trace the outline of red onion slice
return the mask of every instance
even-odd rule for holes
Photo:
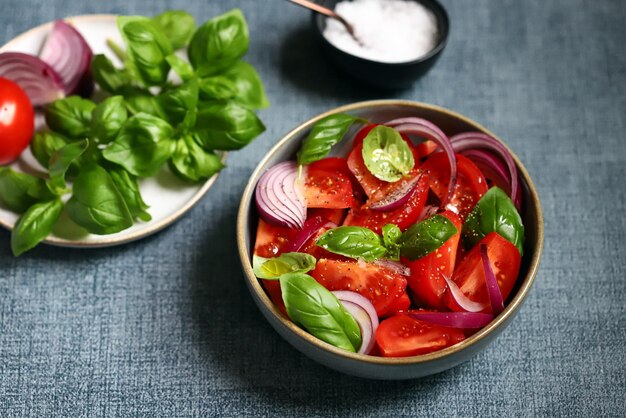
[[[306,207],[302,192],[298,190],[299,186],[297,178],[298,167],[296,162],[291,161],[287,161],[275,165],[262,175],[258,183],[255,191],[256,203],[261,217],[267,222],[274,225],[285,226],[296,229],[302,229],[306,216]]]
[[[319,230],[325,227],[333,228],[338,226],[334,223],[326,220],[320,216],[316,216],[305,221],[302,228],[286,245],[283,252],[298,252],[310,238],[316,235]]]
[[[399,262],[391,260],[385,259],[378,259],[371,262],[373,264],[375,264],[395,272],[396,273],[405,276],[410,276],[411,273],[410,268]]]
[[[457,179],[457,170],[456,157],[450,141],[444,132],[436,125],[424,119],[415,117],[406,117],[392,120],[384,124],[394,128],[400,133],[411,135],[416,135],[435,142],[443,149],[447,156],[450,164],[450,180],[448,188],[448,193],[446,197],[442,202],[442,208],[446,208],[453,195]]]
[[[91,76],[91,62],[93,54],[91,49],[81,34],[75,28],[61,20],[56,20],[52,30],[48,36],[41,52],[40,58],[56,70],[63,82],[66,95],[79,94],[85,97],[89,97],[93,91],[93,80]]]
[[[41,59],[35,56],[27,54],[15,52],[8,52],[4,53],[0,53],[0,76],[10,80],[18,84],[26,93],[30,99],[33,106],[41,106],[52,102],[65,96],[63,83],[61,78],[53,68]]]
[[[452,328],[473,329],[482,328],[487,325],[493,320],[494,316],[486,313],[468,312],[426,312],[415,311],[406,313],[409,316],[414,319]]]
[[[468,298],[454,282],[449,278],[443,274],[442,275],[446,282],[451,295],[458,305],[463,309],[468,312],[480,312],[487,308],[487,304],[475,302]]]
[[[395,189],[390,193],[386,195],[383,199],[377,201],[371,204],[366,204],[366,208],[378,211],[389,211],[394,210],[402,206],[412,197],[416,190],[421,176],[423,174],[419,174],[408,180],[403,180],[399,187]]]
[[[350,313],[354,316],[360,328],[362,337],[362,344],[358,351],[359,354],[369,354],[375,345],[375,334],[379,324],[378,316],[374,307],[368,299],[358,293],[350,291],[333,291],[333,293]]]
[[[485,244],[480,244],[480,250],[485,276],[485,281],[493,314],[497,315],[504,310],[504,301],[496,278],[490,263],[488,256],[487,248]]]
[[[479,132],[467,132],[453,136],[450,140],[454,151],[462,153],[468,150],[475,149],[485,149],[494,152],[498,157],[502,159],[508,168],[511,187],[511,197],[518,210],[521,206],[521,201],[518,190],[519,186],[519,178],[515,162],[507,148],[501,142],[490,136]]]

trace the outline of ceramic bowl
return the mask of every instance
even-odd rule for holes
[[[449,30],[449,19],[445,8],[436,0],[416,0],[432,12],[437,20],[438,36],[435,47],[425,55],[415,60],[399,63],[385,63],[359,57],[348,53],[338,48],[327,40],[323,34],[326,24],[326,17],[313,12],[312,21],[313,30],[328,57],[343,71],[350,76],[368,84],[385,89],[395,90],[407,88],[417,79],[426,73],[435,63],[439,58],[447,42]],[[332,9],[338,1],[330,0],[323,5]]]
[[[301,143],[313,125],[322,117],[339,112],[343,112],[366,118],[374,122],[381,122],[400,117],[415,116],[427,119],[438,125],[446,134],[451,135],[466,131],[480,131],[497,138],[494,134],[476,122],[459,114],[440,107],[416,102],[393,100],[382,100],[356,103],[334,109],[308,120],[285,135],[264,157],[252,174],[243,193],[237,220],[237,242],[246,284],[255,302],[262,313],[279,334],[297,349],[314,360],[329,367],[348,374],[366,378],[394,380],[416,378],[440,372],[466,361],[488,346],[510,323],[518,312],[532,285],[538,270],[543,247],[543,221],[538,194],[528,173],[518,158],[513,154],[518,169],[523,190],[523,205],[522,216],[526,233],[526,239],[519,278],[509,298],[505,310],[488,325],[472,336],[455,345],[436,352],[418,356],[399,358],[386,358],[350,353],[319,340],[297,326],[281,314],[268,297],[259,281],[253,274],[251,263],[258,217],[254,199],[254,189],[261,175],[272,166],[284,160],[294,160]]]

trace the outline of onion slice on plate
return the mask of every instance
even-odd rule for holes
[[[463,309],[468,312],[480,312],[484,310],[488,305],[473,301],[466,296],[457,285],[457,284],[445,275],[443,273],[442,275],[448,286],[448,288],[452,297],[459,306]]]
[[[414,319],[452,328],[473,329],[482,328],[487,325],[493,320],[494,316],[486,313],[470,312],[429,312],[412,311],[410,312],[404,313]]]
[[[65,91],[66,95],[79,94],[84,97],[89,97],[93,91],[94,84],[91,75],[91,63],[93,54],[91,49],[81,34],[72,26],[61,20],[54,21],[53,29],[47,38],[40,54],[40,58],[54,68],[63,81]]]
[[[360,294],[352,291],[334,291],[332,292],[355,319],[357,322],[361,331],[362,343],[358,351],[359,354],[369,354],[375,345],[375,334],[379,324],[378,316],[374,307],[370,301]]]
[[[288,242],[284,248],[284,252],[298,252],[310,238],[316,235],[319,230],[325,227],[329,227],[334,228],[338,226],[334,223],[326,220],[320,216],[316,216],[305,221],[301,230],[295,235],[293,239]]]
[[[61,98],[65,97],[63,81],[57,72],[49,65],[38,57],[28,54],[15,52],[0,53],[0,76],[10,80],[19,85],[26,93],[30,99],[33,106],[41,106]]]
[[[412,197],[416,190],[422,174],[421,173],[408,180],[402,180],[400,186],[387,195],[383,198],[371,204],[366,204],[366,208],[378,211],[389,211],[394,210],[402,206]]]
[[[306,216],[306,205],[298,178],[298,167],[296,162],[290,161],[285,161],[272,167],[262,175],[256,187],[255,192],[256,203],[260,216],[267,222],[274,225],[290,227],[296,229],[302,229]]]
[[[485,277],[485,281],[493,314],[497,315],[504,310],[504,301],[496,278],[492,268],[488,256],[486,244],[480,244],[480,251]]]

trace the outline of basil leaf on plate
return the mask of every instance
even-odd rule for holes
[[[187,113],[195,109],[198,102],[199,89],[197,79],[193,78],[181,85],[160,94],[156,99],[165,117],[172,125],[176,125],[184,120]]]
[[[280,256],[272,258],[266,258],[254,255],[253,258],[253,270],[256,277],[262,279],[279,279],[280,276],[286,273],[306,273],[314,269],[316,264],[316,258],[307,253],[291,252],[282,254]]]
[[[193,16],[186,12],[181,10],[168,10],[152,18],[152,21],[160,30],[170,42],[174,51],[185,47],[193,35],[195,28],[195,20]]]
[[[123,198],[132,216],[146,222],[150,221],[153,217],[146,211],[149,207],[144,201],[141,195],[139,187],[136,178],[119,166],[106,168],[117,189]]]
[[[352,352],[358,351],[362,342],[361,333],[357,322],[336,297],[309,275],[302,273],[287,273],[280,276],[280,284],[283,300],[288,314],[292,321],[305,329],[314,336],[334,346]]]
[[[133,225],[133,219],[122,195],[118,190],[109,173],[103,168],[95,164],[91,164],[81,168],[81,172],[74,182],[73,187],[73,194],[67,203],[67,210],[70,218],[77,224],[93,234],[104,235],[119,232]]]
[[[400,246],[400,254],[404,257],[412,261],[416,260],[436,250],[455,234],[457,233],[457,229],[453,223],[444,216],[437,214],[421,222],[414,224],[403,233],[398,242]]]
[[[365,165],[372,174],[379,179],[388,182],[396,182],[409,173],[415,164],[413,153],[407,143],[403,140],[401,136],[395,129],[380,125],[372,129],[364,139],[363,143],[362,154]]]
[[[387,253],[386,257],[393,260],[399,260],[400,252],[400,246],[398,242],[402,234],[401,230],[397,225],[393,224],[387,224],[382,227],[382,235],[385,248],[386,246]]]
[[[35,158],[44,168],[48,168],[49,161],[52,154],[67,145],[70,141],[62,135],[51,131],[45,131],[43,132],[37,132],[34,136],[30,144],[30,148],[31,152]]]
[[[23,213],[31,206],[39,201],[52,198],[54,196],[47,189],[43,179],[28,174],[15,171],[7,167],[0,167],[0,202],[8,209],[17,213]]]
[[[253,66],[243,61],[239,61],[231,67],[219,74],[201,79],[200,84],[201,95],[205,98],[212,99],[232,99],[245,106],[255,109],[260,109],[269,106],[262,81]]]
[[[92,113],[96,106],[94,102],[77,96],[71,96],[67,98],[55,101],[47,106],[45,110],[45,119],[49,128],[54,131],[73,139],[79,138],[81,139],[90,133]]]
[[[464,242],[467,246],[472,246],[479,242],[482,238],[491,232],[496,232],[503,237],[515,245],[523,256],[523,246],[525,231],[522,220],[514,204],[507,194],[501,189],[494,186],[488,190],[478,202],[465,221],[462,231]]]
[[[233,101],[224,101],[217,100],[208,102],[200,102],[198,109],[195,138],[202,147],[208,150],[236,150],[240,149],[248,144],[265,130],[265,126],[252,110]]]
[[[107,143],[114,140],[122,126],[129,116],[122,96],[113,96],[106,99],[97,105],[92,114],[91,127],[91,131],[100,143]]]
[[[196,30],[188,46],[188,54],[190,62],[196,70],[197,74],[202,77],[218,73],[231,66],[247,52],[249,45],[249,38],[248,27],[242,12],[238,9],[234,9],[224,14],[216,17],[206,22]]]
[[[34,204],[19,218],[13,229],[11,237],[11,247],[13,253],[16,257],[33,248],[47,236],[50,234],[62,211],[63,205],[60,199],[55,199]]]
[[[384,257],[387,252],[382,239],[379,235],[367,228],[355,226],[341,226],[329,230],[316,240],[316,244],[328,251],[338,254],[353,258],[361,258],[367,261],[372,261]]]
[[[71,165],[77,161],[80,157],[89,147],[89,139],[85,139],[81,141],[68,144],[54,153],[51,157],[49,163],[49,173],[50,177],[49,186],[54,193],[59,195],[62,194],[66,187],[65,178],[66,173]]]
[[[327,156],[333,146],[339,142],[344,136],[353,123],[361,120],[347,114],[340,113],[327,116],[315,123],[306,139],[303,142],[297,156],[298,164],[303,165],[317,161]]]
[[[182,58],[175,54],[171,54],[166,57],[167,61],[170,65],[173,71],[180,77],[182,81],[186,81],[190,79],[194,76],[194,71],[192,66],[186,61]]]
[[[121,129],[117,137],[108,147],[103,150],[103,155],[106,160],[119,164],[132,174],[141,177],[148,177],[154,175],[159,169],[170,157],[174,151],[175,143],[172,139],[173,129],[168,123],[156,117],[144,113],[140,113],[128,119]]]
[[[166,115],[161,108],[156,96],[152,95],[148,90],[142,88],[131,86],[126,86],[121,89],[119,93],[123,95],[125,105],[127,109],[131,114],[135,115],[140,113],[144,113],[150,115],[155,116],[161,119],[165,119]]]
[[[176,148],[170,160],[170,168],[177,174],[184,179],[194,182],[207,179],[221,170],[224,166],[220,157],[213,152],[205,150],[197,144],[191,136],[187,135],[176,142]]]

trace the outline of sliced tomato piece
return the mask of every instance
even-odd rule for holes
[[[348,212],[347,209],[332,209],[316,208],[312,208],[307,210],[307,219],[314,218],[312,217],[320,216],[324,219],[331,222],[335,223],[337,225],[341,225],[346,216]]]
[[[361,186],[348,167],[346,158],[334,157],[328,157],[314,162],[309,165],[309,169],[336,172],[343,174],[351,181],[354,200],[358,202],[363,202],[366,200],[366,196]]]
[[[395,224],[403,231],[418,221],[426,202],[428,195],[428,175],[422,175],[411,198],[402,206],[394,210],[388,211],[378,211],[367,209],[363,207],[359,208],[351,209],[344,221],[344,225],[350,225],[366,227],[380,234],[384,225],[390,223]]]
[[[427,140],[418,144],[416,147],[420,159],[426,158],[427,157],[431,154],[438,148],[438,144],[435,142],[431,140]]]
[[[455,344],[465,339],[465,336],[461,329],[450,328],[414,319],[406,315],[399,314],[381,322],[376,332],[376,340],[382,356],[387,357],[402,357],[419,355],[437,351]]]
[[[351,290],[359,293],[371,301],[379,317],[384,316],[389,312],[390,308],[396,300],[406,294],[407,281],[403,276],[382,266],[362,262],[333,260],[329,259],[320,259],[311,274],[318,282],[331,291],[338,290]]]
[[[307,208],[316,208],[339,209],[349,208],[355,206],[352,183],[349,177],[341,172],[317,168],[313,166],[308,167],[303,189]]]
[[[323,227],[304,244],[299,251],[300,252],[308,253],[309,254],[316,258],[316,260],[324,259],[345,260],[349,260],[348,258],[338,254],[332,253],[328,251],[323,248],[316,245],[316,241],[326,232],[333,228],[330,226],[326,226],[328,227]]]
[[[408,280],[408,285],[415,297],[416,303],[420,306],[441,310],[446,308],[443,298],[447,288],[446,282],[442,274],[450,278],[454,269],[458,246],[461,233],[462,224],[460,218],[451,211],[448,210],[441,214],[446,217],[454,224],[457,229],[457,233],[450,238],[438,249],[415,261],[403,260],[404,263],[410,268],[411,274]]]
[[[406,293],[397,298],[390,306],[386,315],[387,316],[392,316],[402,312],[408,311],[411,305],[411,301],[407,293]]]
[[[490,262],[504,301],[509,296],[516,282],[520,267],[521,257],[515,245],[502,237],[495,231],[487,235],[473,247],[454,271],[452,279],[466,296],[473,301],[488,305],[484,312],[491,312],[480,250],[480,244],[485,244]],[[444,297],[447,306],[454,311],[464,311],[447,291]]]
[[[457,182],[453,196],[447,207],[453,209],[461,218],[464,221],[469,213],[478,201],[488,191],[488,186],[485,177],[475,164],[467,158],[457,153]],[[450,177],[450,168],[447,156],[442,152],[436,152],[429,157],[421,167],[425,171],[429,173],[430,177],[430,187],[440,200],[446,199]]]

